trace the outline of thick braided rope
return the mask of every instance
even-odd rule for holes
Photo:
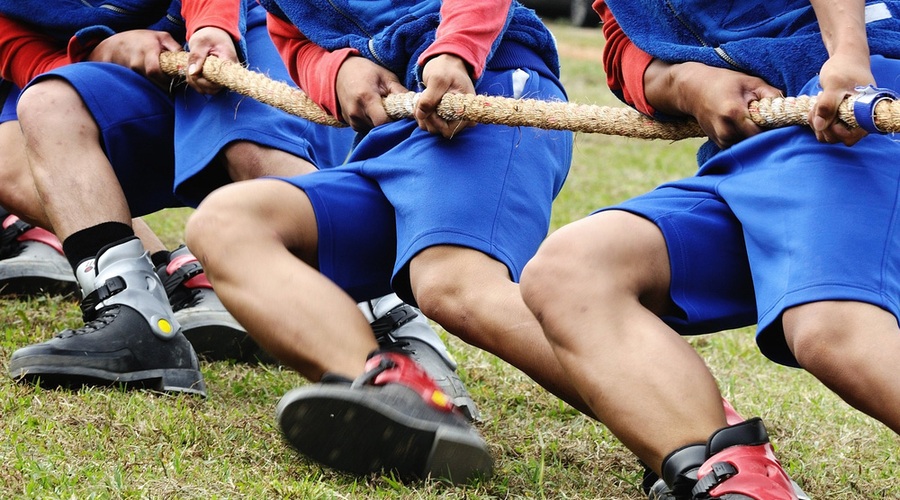
[[[316,123],[339,127],[344,125],[323,110],[302,91],[283,82],[276,81],[261,73],[249,70],[238,64],[211,56],[204,61],[202,73],[206,79],[236,92]],[[163,52],[160,56],[160,67],[166,74],[177,77],[185,77],[188,61],[188,52]]]
[[[438,114],[448,120],[466,120],[478,123],[533,127],[552,130],[564,130],[648,139],[674,140],[706,136],[695,121],[660,122],[649,118],[628,107],[614,107],[466,94],[446,94],[438,107]],[[236,64],[210,56],[205,61],[202,70],[205,78],[239,93],[316,123],[333,126],[345,126],[326,113],[302,91]],[[766,98],[751,102],[749,112],[751,119],[762,127],[771,128],[792,125],[807,125],[809,110],[815,105],[815,97],[803,96],[783,98]],[[883,100],[875,106],[874,121],[879,130],[886,132],[900,132],[900,100]],[[418,95],[410,92],[386,96],[384,103],[388,115],[394,119],[410,118]],[[159,57],[163,71],[172,76],[184,76],[189,54],[183,52],[165,52]],[[851,127],[859,126],[852,110],[855,96],[849,96],[840,107],[840,118]]]

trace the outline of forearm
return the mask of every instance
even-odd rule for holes
[[[688,87],[694,80],[692,76],[692,65],[696,69],[705,66],[699,63],[689,63],[673,64],[664,62],[658,59],[653,59],[645,69],[643,79],[644,96],[648,104],[658,112],[671,116],[680,116],[693,115],[689,105],[693,94]]]
[[[646,100],[644,85],[644,78],[646,70],[653,60],[652,56],[635,46],[622,30],[618,23],[605,3],[601,0],[595,2],[593,6],[600,16],[602,21],[602,31],[606,42],[604,46],[602,55],[604,70],[607,76],[607,84],[611,91],[627,104],[632,106],[639,111],[650,116],[656,115],[657,110]]]
[[[824,44],[830,56],[840,53],[868,59],[869,54],[865,24],[865,0],[810,0],[819,23]]]

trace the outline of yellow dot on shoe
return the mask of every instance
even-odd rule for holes
[[[168,334],[172,332],[172,324],[165,319],[159,319],[157,322],[158,327],[161,332],[165,334]]]
[[[441,406],[446,406],[449,401],[446,394],[441,391],[437,390],[432,393],[432,400],[436,405]]]

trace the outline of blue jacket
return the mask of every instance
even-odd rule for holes
[[[818,73],[827,56],[813,9],[808,0],[763,1],[759,0],[725,1],[707,0],[605,0],[624,33],[640,48],[660,60],[674,63],[692,61],[739,71],[757,76],[790,95],[797,95],[801,88]],[[867,4],[867,29],[871,53],[900,59],[900,0],[869,0]]]
[[[182,0],[10,0],[0,2],[0,13],[35,28],[65,44],[74,36],[82,46],[86,46],[120,32],[137,29],[145,29],[168,32],[180,43],[186,43],[185,21],[181,14]],[[243,35],[246,31],[246,12],[256,4],[256,0],[242,0],[244,7],[239,18],[239,30]],[[238,46],[238,55],[242,60],[246,59],[246,42],[243,36]]]
[[[394,72],[407,88],[415,89],[419,79],[417,59],[435,39],[435,32],[440,20],[441,0],[261,0],[262,5],[273,14],[297,26],[302,33],[314,43],[330,51],[345,48],[355,48],[363,56]],[[495,42],[488,60],[489,64],[500,41],[514,41],[531,48],[541,56],[555,75],[559,76],[559,64],[557,52],[546,48],[556,46],[553,37],[533,11],[513,2],[508,15],[505,30]]]
[[[88,45],[91,41],[105,38],[119,32],[134,29],[149,29],[169,32],[178,41],[185,42],[185,22],[181,15],[181,0],[55,0],[51,1],[39,0],[15,0],[0,2],[0,13],[33,27],[65,43],[74,36],[84,45]]]

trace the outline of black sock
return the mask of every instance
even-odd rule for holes
[[[154,268],[156,268],[162,265],[167,265],[169,262],[171,252],[167,250],[163,250],[156,252],[151,255],[151,260],[153,264]]]
[[[77,270],[78,264],[87,259],[94,258],[101,249],[109,244],[129,239],[134,237],[134,232],[129,225],[117,222],[109,221],[76,232],[71,235],[62,243],[64,252],[73,270]]]

